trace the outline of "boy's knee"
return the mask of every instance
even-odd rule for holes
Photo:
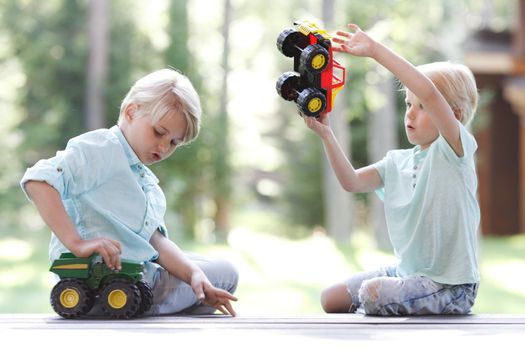
[[[360,303],[361,303],[366,314],[378,314],[380,309],[382,305],[382,292],[381,288],[382,286],[381,279],[374,278],[370,280],[364,281],[359,291],[359,295],[358,295]]]
[[[381,280],[377,279],[373,279],[371,280],[365,281],[359,291],[359,297],[361,301],[361,302],[368,301],[376,302],[379,298],[379,289],[381,286]]]
[[[398,299],[400,287],[403,283],[403,281],[390,278],[374,278],[363,282],[359,291],[358,295],[360,303],[361,303],[366,314],[377,315],[392,315],[396,313],[391,313],[385,309],[386,305],[394,305],[393,301]]]
[[[220,259],[217,263],[221,272],[222,276],[221,280],[224,286],[220,286],[229,292],[233,294],[236,290],[238,285],[239,277],[239,273],[237,268],[229,261]]]

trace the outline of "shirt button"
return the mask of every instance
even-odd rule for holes
[[[413,174],[412,177],[413,178],[415,179],[416,178],[416,174]]]
[[[148,226],[149,224],[149,222],[147,221],[145,221],[145,226]]]
[[[418,165],[414,165],[413,170],[417,170],[418,167],[416,166]]]
[[[64,170],[60,167],[58,167],[56,168],[57,172],[61,172]]]
[[[146,174],[142,173],[140,175],[143,179],[145,175]]]

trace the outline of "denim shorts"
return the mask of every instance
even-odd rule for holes
[[[455,315],[468,314],[476,298],[478,283],[451,285],[438,283],[425,276],[398,277],[396,273],[396,266],[388,266],[375,271],[357,273],[346,281],[347,289],[352,299],[352,305],[349,311],[371,315],[388,316],[424,315],[435,315],[448,314]]]

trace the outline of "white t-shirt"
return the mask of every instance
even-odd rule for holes
[[[477,250],[477,231],[480,219],[479,205],[476,197],[477,181],[474,157],[477,145],[473,136],[458,121],[464,153],[463,157],[458,157],[444,138],[440,136],[423,152],[419,146],[406,150],[396,150],[388,152],[384,159],[374,164],[383,181],[384,187],[376,192],[384,202],[386,220],[391,241],[399,261],[397,272],[399,276],[419,275],[426,276],[439,283],[454,284],[475,283],[479,281]]]

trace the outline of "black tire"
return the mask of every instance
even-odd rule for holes
[[[141,296],[141,301],[138,312],[134,315],[138,317],[142,315],[150,309],[153,303],[153,293],[151,287],[146,282],[142,281],[138,281],[136,284],[140,292]]]
[[[303,115],[310,117],[315,117],[322,113],[326,108],[327,104],[325,95],[320,91],[316,89],[312,88],[307,88],[300,93],[296,102],[299,108]]]
[[[308,46],[309,42],[308,37],[292,28],[289,28],[282,31],[279,35],[276,42],[278,50],[283,54],[288,57],[293,57],[301,52],[301,50]]]
[[[323,47],[317,44],[315,44],[307,47],[301,52],[299,69],[300,73],[305,72],[316,74],[321,73],[327,66],[329,62],[329,54],[327,50]]]
[[[72,278],[66,278],[68,279],[63,279],[55,285],[51,292],[50,298],[51,306],[58,315],[68,319],[73,319],[81,317],[90,311],[94,303],[94,294],[88,287],[84,281]]]
[[[288,101],[295,101],[297,98],[299,93],[298,91],[300,83],[300,75],[296,72],[284,72],[279,78],[276,83],[276,89],[278,94],[284,99]]]
[[[100,299],[104,312],[108,314],[110,317],[120,319],[129,319],[135,316],[139,309],[141,304],[141,296],[139,288],[133,283],[125,279],[112,279],[103,288],[100,294]]]

